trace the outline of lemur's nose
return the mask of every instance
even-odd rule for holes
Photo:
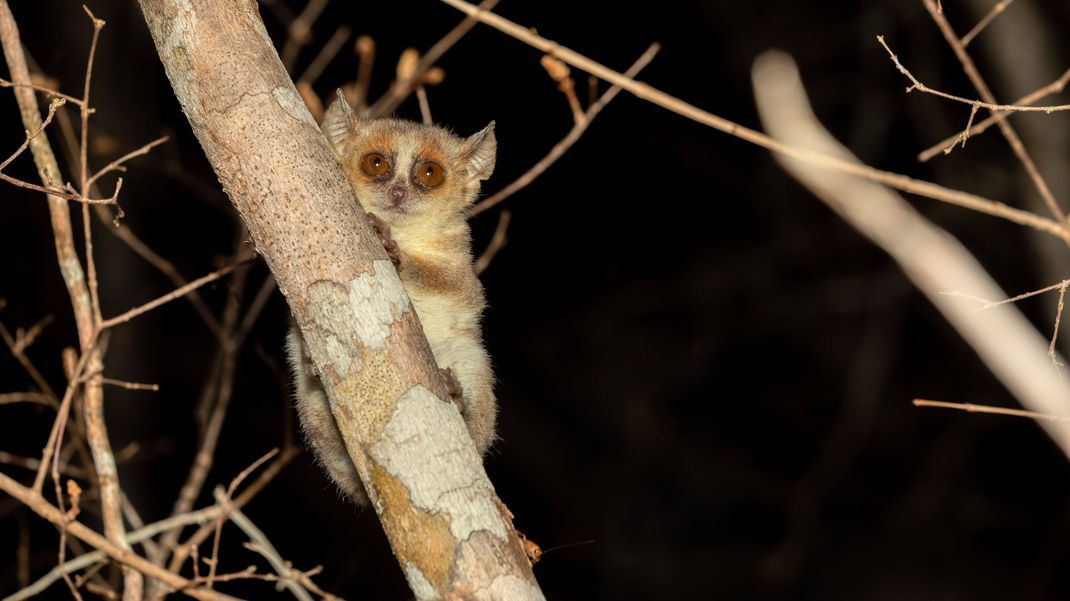
[[[398,186],[394,186],[389,189],[388,194],[390,201],[396,206],[400,206],[405,200],[407,196],[407,192],[405,188]]]

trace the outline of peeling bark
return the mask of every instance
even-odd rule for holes
[[[139,0],[175,94],[225,190],[247,226],[257,251],[264,256],[291,308],[328,393],[333,414],[409,584],[418,599],[543,599],[507,510],[495,494],[462,419],[452,402],[400,280],[362,212],[331,150],[287,74],[260,21],[255,0]]]

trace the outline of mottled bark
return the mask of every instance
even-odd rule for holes
[[[462,419],[452,403],[397,274],[365,218],[327,142],[304,105],[263,28],[254,0],[139,0],[173,88],[223,187],[248,227],[257,251],[265,258],[288,301],[331,400],[332,411],[404,573],[418,599],[539,599],[543,598],[511,523],[511,515],[495,494]]]

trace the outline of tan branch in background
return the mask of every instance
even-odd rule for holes
[[[824,169],[779,155],[781,165],[844,219],[892,256],[911,280],[931,300],[1006,387],[1028,410],[1045,414],[1067,414],[1070,384],[1060,377],[1047,360],[1047,342],[1012,304],[978,314],[940,291],[950,287],[968,291],[982,298],[1005,298],[1005,294],[965,248],[949,234],[927,221],[897,194],[873,182]],[[828,134],[812,113],[793,60],[785,54],[770,51],[755,62],[753,77],[759,113],[769,132],[785,143],[847,160],[858,160]],[[1070,458],[1070,427],[1045,421],[1042,426]]]

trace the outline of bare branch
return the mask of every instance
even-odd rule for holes
[[[1000,0],[962,39],[962,44],[965,49],[985,28],[1011,4],[1015,0]]]
[[[368,113],[373,116],[385,116],[394,112],[422,80],[427,71],[455,44],[462,38],[478,23],[477,19],[469,16],[451,30],[424,54],[408,78],[395,80],[387,92],[368,109]],[[500,0],[485,0],[479,4],[478,10],[484,10],[488,11],[494,8]]]
[[[129,321],[162,305],[179,298],[205,285],[218,280],[238,268],[245,266],[246,262],[235,262],[215,271],[192,281],[186,285],[161,296],[149,302],[129,310],[117,316],[102,321],[99,326],[101,331]]]
[[[470,215],[475,216],[502,202],[528,185],[543,173],[575,144],[606,105],[614,99],[621,90],[621,86],[615,85],[610,88],[579,116],[574,118],[574,125],[566,136],[552,148],[550,152],[516,180],[498,192],[473,206]],[[634,78],[654,58],[660,49],[660,45],[654,42],[625,73],[623,77]]]
[[[900,62],[898,57],[890,48],[881,34],[875,37],[879,44],[884,48],[895,65],[898,71],[910,80],[911,86],[907,88],[907,92],[917,91],[978,108],[983,108],[995,112],[1042,112],[1047,114],[1070,110],[1070,104],[1037,106],[1013,104],[999,104],[992,102],[966,98],[948,93],[929,87],[920,81]]]
[[[496,256],[499,251],[504,247],[507,241],[506,235],[511,218],[511,213],[508,209],[504,209],[500,212],[498,223],[494,232],[491,240],[487,247],[474,263],[474,270],[477,275],[482,274],[487,268]]]
[[[124,155],[113,161],[100,170],[87,180],[86,187],[93,186],[99,178],[113,171],[118,171],[125,170],[124,164],[130,160],[147,154],[154,148],[168,141],[170,136],[165,135],[142,146]]]
[[[340,25],[332,36],[297,80],[310,83],[315,83],[319,78],[325,68],[334,58],[349,38],[351,32],[349,27],[345,25]]]
[[[949,154],[956,141],[966,137],[979,135],[994,125],[1010,116],[1011,112],[999,112],[993,114],[965,131],[960,132],[951,136],[923,151],[918,156],[919,162],[925,162],[940,154]],[[1013,104],[1018,105],[1029,105],[1048,95],[1062,92],[1070,80],[1070,69],[1067,69],[1057,80],[1016,100]]]
[[[1036,420],[1046,420],[1062,422],[1070,422],[1070,416],[1048,414],[1016,409],[966,403],[957,403],[918,399],[914,399],[911,403],[917,407],[948,408],[970,412],[994,414],[1028,418]]]

